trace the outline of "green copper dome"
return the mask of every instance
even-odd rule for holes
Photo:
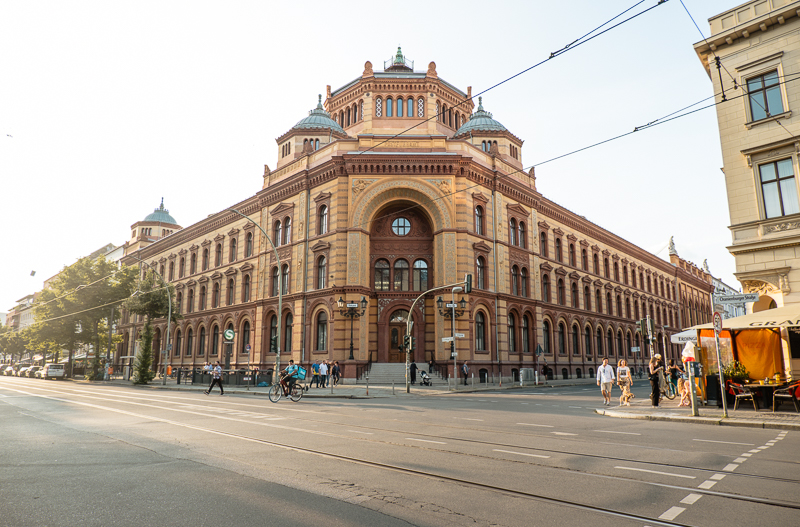
[[[504,125],[493,119],[492,114],[489,112],[484,111],[482,104],[482,97],[479,97],[479,106],[476,112],[471,115],[469,120],[456,131],[455,135],[458,136],[464,134],[474,133],[480,131],[507,131]]]
[[[168,210],[164,208],[163,197],[159,208],[155,209],[153,213],[149,214],[145,217],[144,221],[151,222],[157,222],[177,225],[176,220],[170,215]]]
[[[338,123],[331,118],[329,113],[325,111],[321,103],[321,95],[319,95],[318,104],[316,108],[310,111],[308,116],[300,120],[291,130],[308,130],[331,129],[342,134],[347,134]]]

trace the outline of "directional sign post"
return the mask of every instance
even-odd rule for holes
[[[713,316],[713,323],[715,335],[716,355],[719,372],[718,372],[720,387],[720,397],[722,402],[723,412],[723,417],[726,418],[728,417],[727,407],[723,374],[723,367],[721,362],[720,349],[719,336],[722,330],[723,326],[722,318],[719,312],[715,312]]]
[[[760,298],[758,293],[748,293],[744,294],[718,295],[714,297],[717,303],[724,304],[738,304],[750,302],[757,302]]]
[[[454,341],[454,337],[452,336],[448,337],[444,337],[442,338],[442,342],[452,342]]]

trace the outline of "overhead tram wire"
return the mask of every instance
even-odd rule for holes
[[[459,107],[479,96],[512,80],[562,55],[567,52],[580,46],[632,20],[669,1],[670,0],[660,0],[654,5],[596,34],[592,34],[634,8],[645,2],[647,0],[641,0],[635,4],[569,44],[556,51],[551,53],[549,57],[499,82],[472,96],[465,99],[452,107],[451,110]],[[369,152],[382,145],[407,133],[421,125],[439,117],[444,112],[438,112],[433,115],[402,131],[374,145],[363,151],[361,151],[356,155],[362,155]]]

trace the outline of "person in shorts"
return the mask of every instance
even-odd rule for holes
[[[615,377],[613,368],[608,363],[608,358],[604,358],[602,365],[598,368],[597,375],[597,385],[601,387],[601,392],[604,399],[604,405],[610,405],[611,399],[611,390]]]

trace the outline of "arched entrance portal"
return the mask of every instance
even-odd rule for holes
[[[402,344],[406,331],[409,312],[404,309],[398,309],[392,313],[389,319],[387,340],[388,344],[388,362],[405,362],[405,353],[399,352],[399,345]]]

